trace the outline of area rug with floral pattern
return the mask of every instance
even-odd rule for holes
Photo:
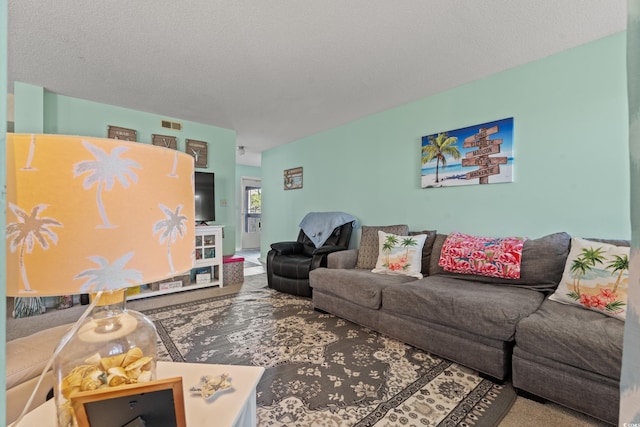
[[[257,426],[495,426],[508,411],[517,396],[510,384],[500,385],[480,377],[476,372],[335,316],[314,311],[310,300],[265,289],[261,289],[144,311],[155,324],[160,338],[159,359],[172,361],[263,366],[265,372],[257,388]]]

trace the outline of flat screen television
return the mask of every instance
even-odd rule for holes
[[[215,173],[195,171],[195,217],[196,223],[200,223],[210,221],[215,221]]]

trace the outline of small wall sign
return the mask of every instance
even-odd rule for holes
[[[130,129],[114,126],[108,125],[108,138],[115,139],[130,141],[137,141],[137,130]]]
[[[207,142],[188,139],[186,139],[186,147],[185,149],[186,153],[194,157],[195,167],[202,168],[206,168],[208,163],[208,155]]]
[[[303,187],[303,169],[304,168],[300,167],[284,170],[284,190],[299,189]]]
[[[152,134],[152,144],[154,145],[172,149],[177,150],[177,138],[174,136],[168,136],[162,135]]]

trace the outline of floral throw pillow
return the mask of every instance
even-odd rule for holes
[[[373,273],[394,274],[408,275],[419,279],[423,277],[421,270],[422,250],[428,235],[423,235],[402,236],[378,231],[379,241],[379,253],[376,265],[372,271]]]
[[[464,274],[469,274],[510,279],[519,279],[523,246],[526,238],[517,237],[495,238],[473,236],[457,232],[453,232],[448,236],[443,245],[440,256],[439,264],[445,271]]]
[[[630,248],[577,238],[571,238],[571,249],[566,262],[564,271],[561,281],[556,290],[548,299],[561,303],[577,305],[624,321],[626,317],[629,259]]]

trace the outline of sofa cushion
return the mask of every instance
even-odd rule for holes
[[[372,226],[364,226],[363,224],[361,237],[358,250],[358,258],[356,264],[356,268],[370,270],[374,268],[376,264],[378,256],[378,231],[400,235],[404,235],[408,234],[408,225]]]
[[[382,297],[382,309],[453,328],[482,336],[509,342],[513,339],[517,322],[534,312],[544,299],[544,294],[526,289],[499,285],[486,284],[442,276],[427,277],[401,286],[391,286],[384,289]]]
[[[570,304],[596,311],[622,320],[626,319],[628,285],[629,281],[628,274],[630,248],[613,245],[601,242],[576,238],[572,238],[570,251],[561,281],[555,292],[549,298],[554,301],[566,304]]]
[[[425,230],[421,231],[410,231],[408,235],[415,235],[424,234],[428,236],[423,246],[422,253],[421,268],[421,272],[423,276],[429,275],[429,271],[433,247],[437,233],[437,230]]]
[[[620,379],[623,338],[624,332],[624,322],[597,312],[582,309],[576,306],[567,305],[546,299],[537,311],[521,321],[517,326],[516,339],[516,345],[528,353],[539,355],[558,362],[600,374],[609,378]]]
[[[425,243],[427,235],[401,236],[381,231],[378,231],[379,239],[379,254],[373,273],[411,276],[419,279],[423,277],[421,273],[422,249]]]
[[[413,277],[402,275],[384,275],[372,273],[371,271],[358,269],[336,269],[321,268],[311,271],[309,276],[310,286],[314,289],[314,293],[318,291],[331,294],[364,307],[372,309],[379,309],[381,304],[381,291],[388,286],[399,285],[417,280]]]
[[[461,278],[472,281],[497,284],[506,284],[540,291],[553,292],[561,279],[569,249],[571,237],[566,232],[561,232],[534,239],[528,239],[523,246],[520,279],[507,279],[447,272],[438,265],[439,258],[443,244],[447,236],[438,234],[434,243],[430,267],[430,275],[441,275],[449,277]]]

